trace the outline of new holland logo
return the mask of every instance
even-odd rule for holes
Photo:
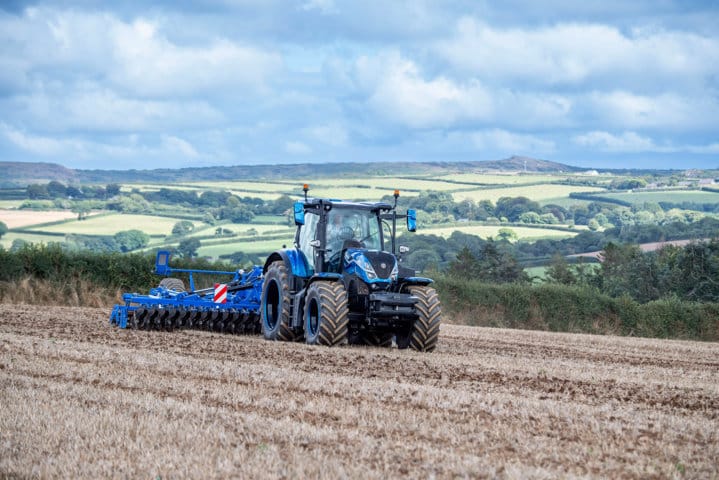
[[[387,264],[383,262],[381,264],[380,262],[380,267],[383,269],[387,268]]]

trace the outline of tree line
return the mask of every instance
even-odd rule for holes
[[[577,238],[558,241],[544,241],[543,245],[551,247],[544,253],[552,252],[543,282],[579,286],[613,297],[626,296],[640,303],[675,297],[683,301],[708,302],[719,302],[719,239],[715,236],[719,228],[719,221],[708,219],[694,232],[707,240],[699,240],[684,247],[666,246],[654,252],[643,252],[637,243],[621,243],[616,231],[605,235],[589,231],[582,235],[594,237],[592,248],[602,249],[602,261],[598,264],[578,259],[573,263],[568,263],[566,250]],[[459,232],[455,232],[447,239],[431,235],[402,235],[400,244],[410,246],[410,252],[403,257],[404,263],[422,270],[460,280],[464,279],[495,284],[510,283],[530,283],[534,280],[526,272],[517,257],[525,243],[514,244],[506,240],[486,240]]]
[[[428,190],[402,200],[403,204],[418,211],[420,224],[430,224],[463,221],[506,222],[532,224],[556,224],[585,225],[594,230],[633,225],[659,224],[678,221],[690,223],[709,214],[719,213],[719,203],[672,202],[650,202],[635,204],[605,199],[592,194],[573,193],[571,197],[587,200],[587,204],[577,204],[566,207],[555,204],[542,205],[524,196],[506,196],[495,201],[466,199],[456,202],[450,192]],[[44,184],[29,184],[26,189],[28,201],[20,208],[46,208],[50,207],[72,209],[81,217],[91,209],[105,209],[128,213],[186,213],[209,223],[224,221],[247,223],[256,215],[280,215],[290,209],[294,200],[286,194],[279,194],[276,200],[266,200],[256,197],[235,195],[228,191],[209,190],[201,191],[177,188],[161,188],[156,191],[141,191],[136,188],[124,193],[120,184],[109,184],[105,186],[67,186],[56,180]],[[643,179],[618,179],[612,183],[612,187],[621,188],[647,184]],[[393,197],[388,194],[381,199],[392,203]]]

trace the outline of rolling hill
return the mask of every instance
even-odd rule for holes
[[[90,170],[70,169],[57,164],[13,162],[0,162],[1,188],[23,187],[32,183],[45,183],[52,180],[56,180],[66,184],[96,184],[111,183],[158,182],[214,181],[244,179],[265,179],[294,178],[305,180],[314,178],[349,177],[360,175],[429,176],[454,173],[479,172],[524,172],[531,173],[576,172],[584,169],[554,162],[526,157],[514,156],[508,159],[493,161],[453,162],[416,162],[340,163],[324,164],[320,170],[317,164],[259,165],[243,165],[191,168],[143,170]]]

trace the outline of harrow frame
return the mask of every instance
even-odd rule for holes
[[[150,317],[149,328],[173,329],[185,327],[227,331],[226,325],[232,325],[231,330],[241,330],[248,333],[259,333],[260,321],[259,316],[263,277],[262,266],[255,266],[248,271],[224,271],[193,269],[178,269],[169,267],[170,251],[159,251],[156,258],[155,273],[167,277],[175,273],[189,273],[190,291],[180,291],[169,289],[161,285],[150,290],[149,294],[127,293],[123,295],[124,304],[115,305],[110,316],[110,323],[124,329],[129,327],[140,328],[147,326],[146,317]],[[224,303],[214,301],[214,288],[195,290],[193,274],[232,275],[232,279],[227,282],[227,296]],[[243,328],[236,328],[239,324]],[[220,328],[215,328],[218,323]]]

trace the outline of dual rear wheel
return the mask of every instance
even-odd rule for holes
[[[341,281],[314,281],[309,287],[305,296],[304,315],[304,337],[307,344],[333,346],[346,343],[348,337],[349,313],[346,290]],[[399,348],[411,348],[418,351],[429,352],[435,349],[438,341],[441,319],[441,309],[438,295],[433,288],[426,286],[413,286],[408,289],[410,293],[418,298],[416,306],[418,317],[409,331],[400,334],[369,332],[360,332],[360,343],[376,346],[387,347],[392,346],[393,336]],[[261,300],[262,331],[265,338],[269,340],[296,341],[303,337],[290,326],[292,303],[289,282],[289,272],[283,261],[277,261],[270,264],[265,276]]]
[[[346,292],[343,285],[339,282],[315,281],[308,289],[305,299],[304,320],[305,339],[307,343],[332,346],[346,342],[349,321]],[[265,275],[261,300],[261,308],[262,328],[264,337],[269,340],[295,341],[302,337],[290,325],[292,302],[289,283],[289,272],[284,262],[277,261],[270,264]]]

